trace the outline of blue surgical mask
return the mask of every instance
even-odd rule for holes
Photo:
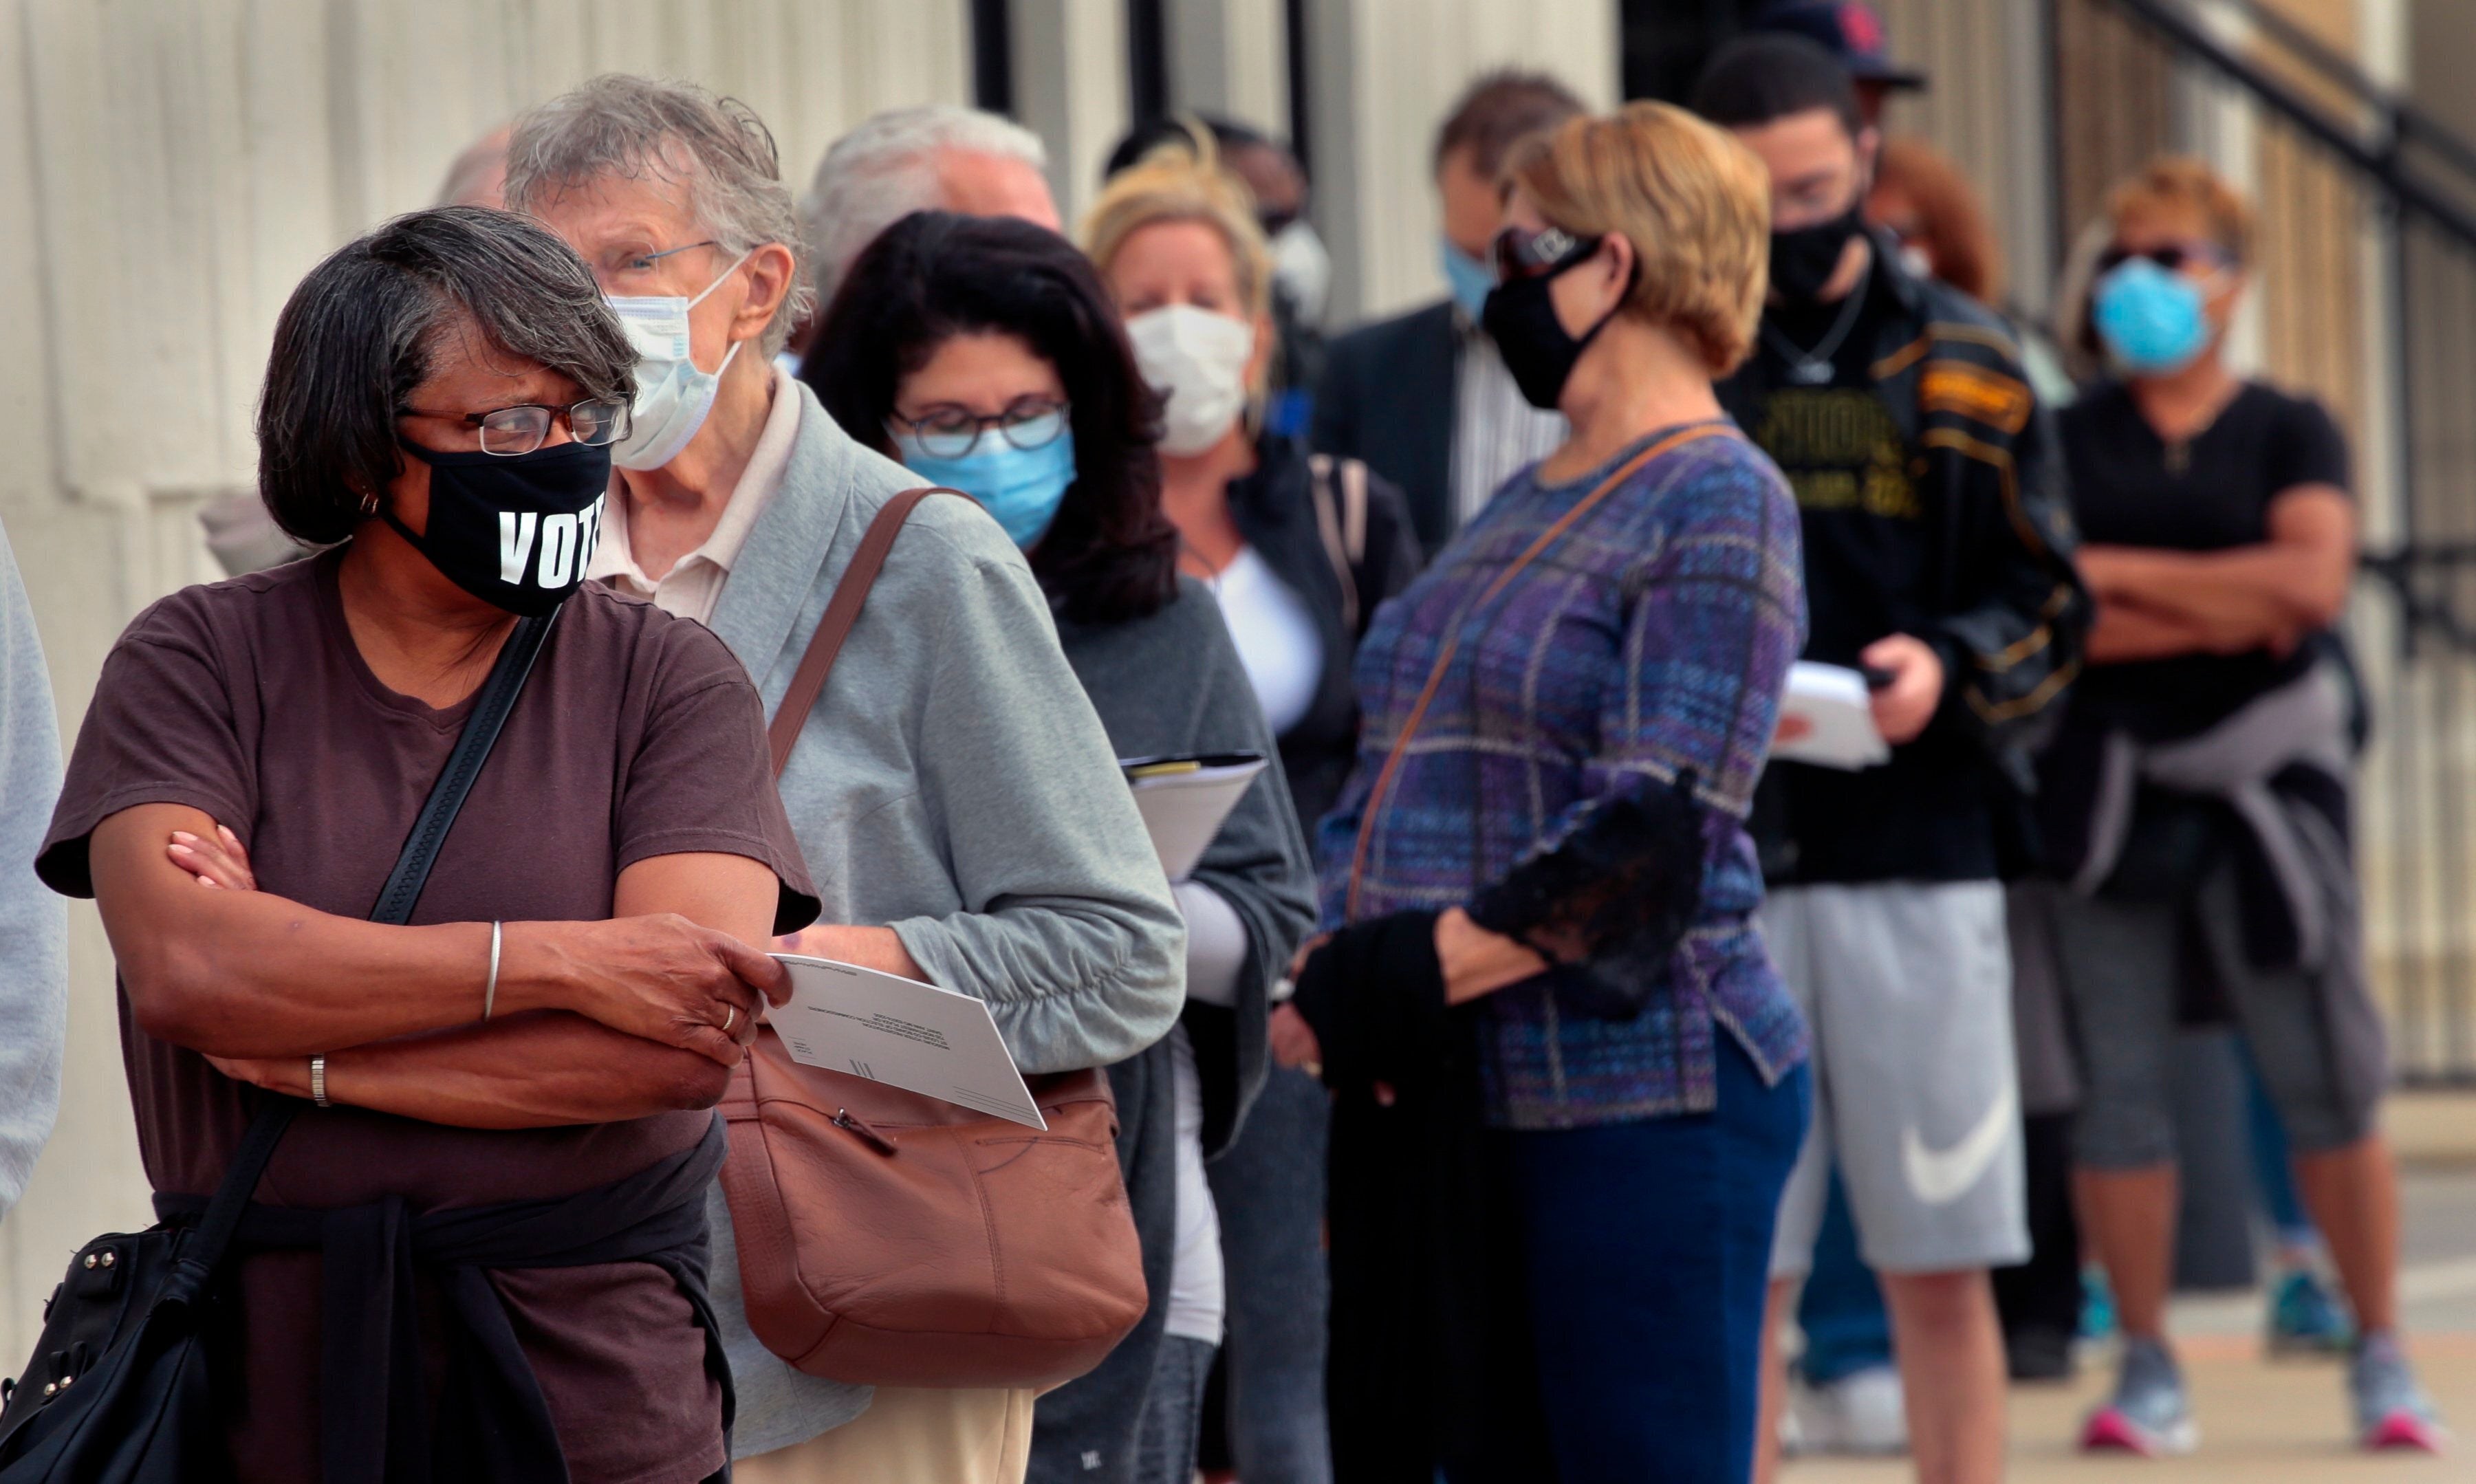
[[[1028,551],[1047,532],[1076,474],[1075,442],[1071,428],[1042,446],[1028,450],[1016,448],[994,428],[984,429],[970,451],[958,457],[941,457],[922,451],[913,433],[896,434],[897,456],[905,466],[932,482],[968,493],[993,516],[1018,547]]]
[[[1440,236],[1438,240],[1440,265],[1452,298],[1474,325],[1481,320],[1487,296],[1497,287],[1495,276],[1488,266],[1466,253],[1448,238]]]
[[[2203,284],[2145,258],[2131,258],[2108,273],[2096,285],[2092,302],[2092,323],[2113,363],[2122,373],[2137,376],[2169,376],[2186,368],[2207,350],[2212,336]]]

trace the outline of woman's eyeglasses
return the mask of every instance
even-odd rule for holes
[[[1069,427],[1069,407],[1065,403],[1044,398],[1028,398],[1017,401],[1000,414],[982,416],[959,408],[941,408],[917,420],[890,413],[889,422],[900,432],[907,432],[923,453],[939,458],[960,458],[973,452],[985,429],[995,429],[1009,446],[1027,452],[1052,444]]]
[[[1601,236],[1579,237],[1552,225],[1532,233],[1510,225],[1497,235],[1492,254],[1499,284],[1525,278],[1551,276],[1578,263],[1596,253],[1603,240]]]
[[[627,437],[631,428],[631,404],[621,399],[591,399],[562,408],[539,405],[518,405],[478,413],[433,411],[407,407],[399,409],[399,415],[428,416],[457,422],[478,429],[482,451],[498,457],[514,457],[533,453],[543,445],[555,421],[564,420],[575,442],[590,447],[605,447]]]
[[[2095,275],[2102,277],[2136,258],[2144,259],[2170,272],[2180,271],[2188,264],[2196,264],[2209,269],[2224,268],[2230,262],[2229,254],[2214,244],[2192,242],[2189,243],[2168,243],[2137,251],[2120,245],[2111,245],[2096,259]]]

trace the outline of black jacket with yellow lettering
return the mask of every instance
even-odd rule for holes
[[[1781,352],[1761,353],[1720,389],[1730,413],[1781,463],[1799,498],[1805,536],[1811,636],[1805,657],[1848,666],[1874,640],[1901,631],[1928,642],[1944,662],[1944,698],[1929,729],[1883,766],[1852,774],[1784,762],[1771,766],[1757,801],[1753,829],[1773,882],[1949,881],[2007,878],[2029,866],[2027,751],[2079,669],[2091,606],[2075,573],[2055,426],[2025,380],[2015,336],[1999,316],[1949,286],[1912,276],[1878,240],[1862,315],[1828,387],[1797,385]]]

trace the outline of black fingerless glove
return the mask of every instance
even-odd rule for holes
[[[1337,928],[1301,967],[1292,1003],[1314,1029],[1320,1042],[1325,1085],[1337,1091],[1361,1090],[1375,1082],[1413,1087],[1434,1071],[1433,1047],[1442,1030],[1446,1009],[1444,982],[1434,945],[1436,911],[1401,911]]]

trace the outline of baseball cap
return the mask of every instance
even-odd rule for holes
[[[1756,14],[1750,29],[1802,35],[1833,52],[1857,81],[1894,89],[1923,89],[1927,84],[1925,74],[1894,65],[1889,55],[1886,30],[1878,12],[1867,0],[1777,0]]]

